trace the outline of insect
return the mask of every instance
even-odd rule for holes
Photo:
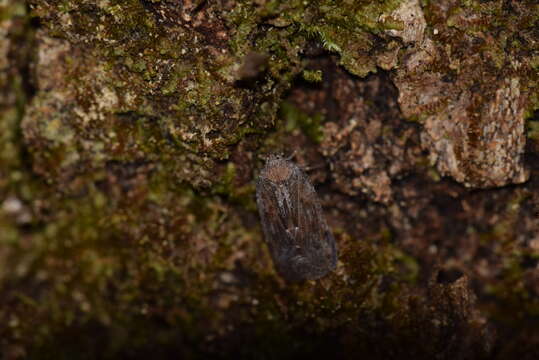
[[[256,197],[264,235],[277,270],[285,279],[292,282],[319,278],[336,268],[337,250],[335,241],[323,215],[320,203],[313,187],[305,173],[294,163],[280,156],[270,155],[256,182]]]

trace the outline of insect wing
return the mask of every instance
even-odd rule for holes
[[[334,238],[327,224],[317,195],[307,176],[298,168],[287,181],[287,185],[294,208],[292,212],[292,222],[297,229],[294,244],[296,251],[294,259],[291,263],[299,277],[307,279],[312,279],[319,278],[335,268],[337,259],[337,251]]]
[[[319,278],[335,268],[337,256],[335,241],[328,227],[315,191],[308,178],[301,169],[291,162],[287,162],[286,166],[291,168],[290,176],[284,181],[275,183],[264,177],[260,177],[257,182],[257,201],[265,237],[277,269],[281,275],[290,281]]]
[[[293,248],[293,240],[289,235],[286,224],[290,218],[289,213],[291,212],[287,208],[281,205],[283,200],[277,185],[265,178],[259,178],[256,186],[257,204],[266,241],[270,249],[273,258],[279,268],[279,264],[286,262],[287,250]]]

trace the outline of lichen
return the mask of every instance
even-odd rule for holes
[[[431,160],[442,174],[450,176],[470,187],[490,187],[527,181],[529,174],[523,163],[525,141],[524,126],[526,114],[536,108],[537,72],[533,70],[533,54],[536,50],[535,42],[527,40],[532,38],[537,19],[532,13],[537,13],[537,5],[530,2],[508,5],[501,1],[484,2],[470,1],[461,4],[456,2],[430,3],[421,11],[417,9],[416,19],[424,15],[425,35],[415,40],[416,47],[402,57],[403,62],[393,79],[400,92],[399,101],[406,117],[418,117],[425,126],[423,144],[430,152]]]

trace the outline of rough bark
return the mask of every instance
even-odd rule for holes
[[[61,357],[70,358],[167,356],[201,358],[224,356],[278,358],[306,355],[335,357],[426,358],[537,358],[539,345],[539,115],[539,5],[533,0],[348,1],[144,0],[0,0],[0,357],[8,359]],[[287,285],[276,273],[263,240],[255,203],[253,181],[270,153],[295,154],[295,161],[309,170],[339,248],[338,269],[320,280]]]

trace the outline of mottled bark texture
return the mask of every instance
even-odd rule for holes
[[[385,0],[381,1],[227,0],[0,0],[0,358],[131,358],[146,357],[205,358],[230,354],[236,358],[283,358],[304,355],[331,357],[473,359],[537,358],[539,345],[539,94],[539,5],[534,0]],[[305,167],[316,189],[340,253],[336,270],[322,279],[287,285],[276,273],[263,238],[254,198],[254,180],[270,153],[295,154],[295,161]]]

